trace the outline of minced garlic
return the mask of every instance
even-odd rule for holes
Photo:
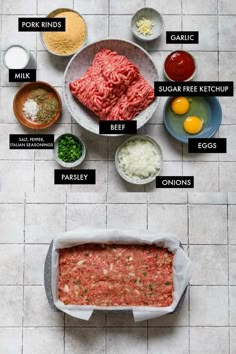
[[[148,35],[152,35],[153,33],[152,29],[154,25],[153,21],[150,20],[143,17],[143,18],[136,22],[136,25],[139,33],[140,33],[147,36]]]
[[[62,32],[45,32],[43,35],[44,42],[47,47],[51,52],[61,55],[68,55],[72,54],[82,46],[85,41],[86,37],[86,25],[83,19],[80,15],[75,12],[68,10],[56,14],[53,18],[65,18],[66,24],[66,31]]]

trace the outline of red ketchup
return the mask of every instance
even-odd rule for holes
[[[190,79],[194,75],[196,67],[192,55],[187,52],[183,51],[175,51],[168,55],[165,61],[164,67],[167,78],[173,81],[186,81]]]

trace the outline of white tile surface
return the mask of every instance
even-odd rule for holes
[[[203,245],[205,246],[194,245],[190,245],[189,252],[189,256],[192,262],[192,273],[191,284],[196,285],[228,285],[228,257],[227,246]],[[211,261],[215,258],[216,262]]]
[[[231,308],[230,315],[230,325],[232,326],[236,326],[236,288],[235,286],[231,286],[229,289],[230,301],[230,310]]]
[[[236,244],[236,206],[232,205],[233,206],[229,206],[229,242],[232,244]]]
[[[195,244],[227,244],[227,207],[219,205],[191,205],[189,209],[189,233],[190,243]]]
[[[225,192],[228,191],[236,192],[236,179],[231,176],[235,176],[236,170],[236,166],[235,162],[221,162],[219,166],[220,174],[220,190]]]
[[[225,138],[227,135],[227,154],[219,154],[220,161],[235,161],[236,157],[236,146],[235,137],[234,139],[236,132],[236,125],[224,125],[221,127],[220,134],[220,138]]]
[[[0,266],[0,285],[22,285],[23,283],[23,256],[24,246],[22,245],[6,245],[0,244],[1,261]]]
[[[79,229],[81,227],[105,227],[106,223],[106,210],[105,205],[91,205],[87,204],[81,205],[72,204],[67,206],[67,230]]]
[[[197,63],[197,72],[195,77],[194,78],[195,81],[218,81],[218,53],[216,52],[198,52],[194,51],[192,53]],[[207,70],[205,70],[206,66],[206,62],[207,64]],[[201,154],[204,155],[206,154]]]
[[[121,0],[118,2],[115,0],[110,0],[110,13],[113,14],[133,14],[140,8],[144,7],[144,0],[131,0],[127,1],[125,0]]]
[[[233,51],[229,52],[220,52],[219,57],[219,78],[220,80],[231,81],[235,81],[236,79],[236,69],[234,65],[236,58],[236,52],[231,52]]]
[[[19,243],[24,241],[24,205],[22,204],[17,205],[11,204],[13,205],[7,204],[3,204],[1,205],[0,206],[0,224],[1,232],[0,243],[10,243],[19,242]]]
[[[64,316],[62,312],[53,311],[49,308],[48,303],[45,292],[44,286],[24,286],[24,326],[38,326],[42,327],[47,326],[58,327],[64,325]]]
[[[61,232],[65,231],[65,210],[64,205],[57,205],[49,204],[45,205],[36,204],[32,205],[26,205],[26,219],[25,238],[27,243],[48,243]]]
[[[236,14],[236,6],[235,2],[233,2],[230,0],[219,0],[219,13],[222,14],[228,14],[233,15],[231,14]]]
[[[64,354],[64,349],[63,340],[64,332],[63,328],[42,328],[38,327],[36,328],[24,328],[23,335],[23,348],[24,346],[23,354],[43,354],[41,353],[48,354]]]
[[[24,284],[27,285],[43,285],[44,281],[44,263],[45,259],[49,246],[50,245],[40,245],[34,244],[36,245],[25,245],[25,252],[24,273]]]
[[[231,327],[233,328],[230,328],[230,354],[234,354],[236,351],[236,327]]]
[[[22,326],[23,306],[23,287],[19,286],[0,286],[0,304],[1,310],[0,323],[0,327],[7,326],[5,327],[16,326]]]
[[[65,354],[82,354],[86,353],[97,354],[105,354],[105,330],[96,328],[69,328],[71,329],[66,329],[65,334]]]
[[[130,205],[118,204],[116,205],[110,205],[108,206],[107,215],[107,223],[108,227],[118,227],[119,225],[123,225],[129,227],[127,228],[146,229],[146,205],[136,205],[134,204]]]
[[[224,327],[216,327],[212,328],[208,327],[191,327],[190,330],[190,350],[191,354],[213,354],[217,353],[219,354],[223,354],[227,353],[227,349],[229,345],[229,337],[228,333],[229,329]]]
[[[146,0],[146,3],[147,7],[151,7],[155,9],[162,14],[180,14],[181,12],[181,0],[170,0],[167,2],[164,0]]]
[[[7,354],[21,354],[22,342],[22,328],[18,327],[14,328],[0,328],[0,345],[2,353]]]
[[[206,2],[203,0],[197,0],[193,2],[191,2],[187,0],[183,0],[183,14],[216,14],[217,12],[217,0],[210,0]]]
[[[81,0],[79,1],[75,1],[74,4],[74,9],[80,13],[83,14],[107,14],[109,6],[108,7],[109,1],[107,0],[99,0],[101,1],[94,0],[90,0],[89,2],[86,0]]]
[[[228,287],[224,286],[192,286],[190,290],[190,326],[228,326]]]
[[[183,328],[179,328],[149,328],[148,333],[149,337],[148,338],[148,354],[157,354],[157,348],[160,353],[166,353],[166,349],[168,348],[168,354],[189,354],[188,341],[188,329],[184,327]]]
[[[229,249],[229,281],[230,285],[236,285],[236,246],[230,246]]]
[[[121,354],[130,354],[130,348],[135,348],[135,353],[140,354],[145,354],[147,351],[146,339],[147,337],[147,330],[144,328],[109,328],[107,332],[107,354],[114,354],[112,353]]]
[[[150,205],[149,208],[148,226],[149,230],[153,230],[165,234],[171,233],[181,240],[183,243],[187,243],[187,210],[186,206],[178,205]]]
[[[10,190],[13,192],[19,192],[19,190],[27,191],[32,192],[34,188],[34,165],[33,161],[14,161],[14,163],[11,161],[6,161],[0,160],[0,172],[1,170],[0,179],[0,192]],[[17,175],[20,178],[16,178]]]
[[[195,184],[194,191],[203,192],[207,192],[209,191],[214,192],[219,190],[218,183],[218,163],[216,162],[184,162],[183,165],[183,175],[190,176],[195,176]]]
[[[217,16],[209,16],[205,15],[199,16],[195,16],[189,15],[191,16],[183,16],[183,31],[199,31],[199,43],[197,48],[195,44],[184,44],[183,47],[186,50],[192,50],[217,51]]]
[[[73,0],[57,0],[56,7],[54,2],[41,0],[37,0],[38,6],[38,14],[48,15],[51,12],[57,8],[73,8]]]
[[[32,14],[36,12],[36,0],[30,0],[20,1],[16,2],[12,0],[2,0],[2,14],[20,14],[18,15],[25,14]]]
[[[65,315],[65,326],[68,327],[81,327],[79,328],[86,327],[104,327],[106,324],[106,315],[104,312],[100,311],[94,311],[91,317],[88,321],[84,320],[81,320],[71,316],[67,315]]]
[[[235,51],[236,49],[236,44],[234,40],[232,35],[236,30],[236,17],[234,16],[220,16],[219,19],[219,49],[222,51]]]

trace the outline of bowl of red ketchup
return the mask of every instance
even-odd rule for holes
[[[164,72],[167,79],[171,81],[175,81],[179,82],[188,81],[192,80],[196,73],[196,64],[195,60],[191,54],[185,51],[180,50],[172,52],[168,55],[165,61],[164,66]]]

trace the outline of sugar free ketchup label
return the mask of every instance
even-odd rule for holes
[[[113,120],[111,121],[100,121],[99,124],[99,133],[102,134],[137,134],[137,121],[132,120],[126,121],[122,121],[118,120],[118,121]]]
[[[155,93],[156,96],[178,96],[182,95],[187,96],[223,96],[230,97],[234,95],[234,85],[233,81],[210,81],[200,82],[202,81],[194,82],[175,82],[157,81],[154,83]]]

